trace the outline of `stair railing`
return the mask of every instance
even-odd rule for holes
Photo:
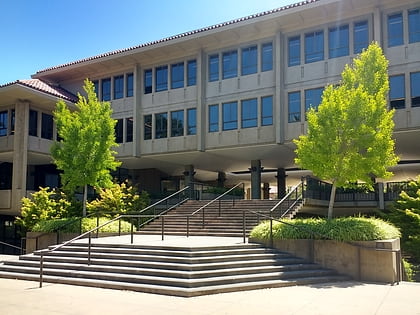
[[[24,252],[24,251],[23,247],[21,247],[11,244],[1,241],[0,240],[0,244],[10,247],[14,249],[15,249],[19,250],[22,255]]]
[[[278,218],[282,218],[284,217],[293,210],[296,205],[300,202],[303,202],[304,188],[304,184],[303,179],[299,184],[295,185],[279,202],[270,209],[270,216],[274,216],[275,212],[279,209],[279,215],[277,215]]]

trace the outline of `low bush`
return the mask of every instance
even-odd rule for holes
[[[329,220],[323,219],[303,219],[283,220],[283,222],[273,221],[273,239],[308,239],[312,238],[319,239],[330,239],[340,241],[369,241],[378,240],[400,238],[400,231],[394,226],[382,220],[374,218],[356,217],[346,217]],[[270,221],[264,221],[253,229],[250,234],[251,238],[266,239],[270,239]]]
[[[74,218],[65,218],[67,219],[44,220],[39,222],[33,227],[32,231],[37,232],[55,232],[59,229],[63,233],[80,233],[80,219]],[[97,226],[97,218],[82,218],[82,233],[86,232],[93,229]],[[101,228],[99,232],[117,233],[119,229],[119,225],[118,221],[115,221]],[[125,221],[121,221],[121,232],[131,232],[131,224]],[[99,225],[109,221],[110,219],[102,216],[99,220]]]

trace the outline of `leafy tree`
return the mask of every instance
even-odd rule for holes
[[[342,81],[337,85],[328,85],[324,91],[321,103],[317,111],[312,107],[307,114],[308,130],[307,135],[302,135],[295,141],[297,158],[295,160],[297,164],[304,168],[312,170],[313,174],[318,177],[332,182],[332,187],[328,211],[328,218],[332,218],[336,187],[346,187],[359,180],[364,181],[372,189],[372,177],[379,177],[386,178],[392,175],[387,169],[397,163],[398,159],[394,152],[394,142],[392,135],[394,124],[392,119],[394,111],[387,111],[387,95],[389,88],[387,69],[388,62],[377,43],[372,43],[354,62],[352,66],[346,66],[342,73]]]
[[[83,209],[83,215],[86,216],[87,191],[88,184],[96,188],[112,186],[112,178],[110,174],[110,170],[115,170],[120,164],[114,157],[115,152],[111,148],[116,147],[114,130],[116,121],[111,118],[112,110],[108,102],[100,102],[95,92],[93,83],[86,79],[84,83],[84,89],[88,98],[78,94],[77,110],[71,111],[62,100],[59,101],[54,112],[54,117],[61,140],[53,145],[51,151],[54,162],[62,172],[61,177],[64,188],[73,194],[79,188],[84,188]]]

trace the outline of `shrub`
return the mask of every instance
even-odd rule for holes
[[[330,220],[320,219],[302,219],[284,220],[283,223],[277,221],[273,221],[273,239],[309,239],[313,237],[316,239],[331,239],[339,241],[368,241],[386,239],[391,239],[400,237],[400,233],[398,229],[392,225],[382,220],[374,218],[354,217],[349,217],[345,218],[338,218]],[[266,239],[270,238],[270,223],[265,221],[253,229],[250,236],[253,238]]]
[[[80,218],[67,218],[63,219],[47,220],[40,221],[31,229],[35,232],[55,232],[59,229],[63,233],[80,233]],[[97,218],[82,218],[82,233],[86,232],[93,229],[97,227]],[[119,228],[119,221],[115,221],[100,229],[99,232],[106,232],[117,233]],[[121,232],[131,232],[131,224],[125,221],[121,221]],[[100,225],[109,221],[109,218],[101,217],[99,220],[99,225]]]

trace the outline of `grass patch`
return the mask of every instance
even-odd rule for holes
[[[401,235],[398,229],[394,226],[382,220],[376,218],[354,217],[344,217],[330,220],[309,218],[307,219],[301,219],[283,220],[286,224],[277,221],[273,221],[273,239],[309,239],[313,237],[316,239],[330,239],[340,241],[369,241],[390,239],[399,238]],[[264,221],[251,231],[250,238],[263,239],[270,239],[270,221]]]

